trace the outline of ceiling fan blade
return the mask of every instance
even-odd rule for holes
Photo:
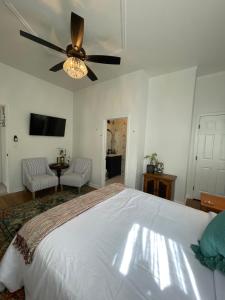
[[[76,50],[80,50],[82,46],[83,41],[84,29],[84,19],[78,15],[72,12],[71,13],[71,39],[73,47]]]
[[[87,76],[88,76],[90,80],[95,81],[98,79],[94,72],[86,65],[88,71]]]
[[[50,71],[55,72],[56,72],[63,69],[63,65],[65,61],[63,61],[59,63],[49,69]]]
[[[114,56],[98,55],[88,55],[86,58],[87,61],[98,63],[107,64],[114,64],[119,65],[121,60],[121,58],[119,57]]]
[[[21,30],[20,31],[20,35],[35,42],[40,44],[44,46],[52,49],[62,53],[66,54],[66,51],[63,49],[51,43],[40,38],[29,33],[25,32]]]

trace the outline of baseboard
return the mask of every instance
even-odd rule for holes
[[[20,192],[25,190],[26,189],[22,186],[23,187],[18,187],[12,190],[13,191],[9,190],[8,193],[13,193]]]
[[[102,186],[100,186],[95,184],[91,182],[88,184],[91,188],[92,187],[98,189]]]
[[[192,199],[193,197],[193,193],[191,196],[188,192],[185,196],[185,199]]]
[[[186,204],[186,200],[182,201],[174,200],[175,203],[185,205]]]

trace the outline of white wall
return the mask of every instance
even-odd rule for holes
[[[190,140],[192,121],[193,104],[196,75],[196,68],[192,68],[190,69],[184,70],[152,78],[149,81],[149,93],[147,115],[146,135],[145,144],[145,155],[155,152],[158,154],[159,159],[163,161],[165,166],[164,173],[172,174],[177,176],[175,191],[175,201],[184,203],[185,199],[187,173],[189,152],[190,148]]]
[[[195,173],[195,157],[197,149],[197,139],[198,127],[200,116],[210,114],[218,114],[225,113],[225,72],[221,72],[219,73],[211,74],[206,76],[198,77],[196,83],[195,101],[193,117],[192,137],[190,157],[189,166],[188,180],[187,197],[192,198],[193,194],[193,189]]]
[[[0,153],[1,165],[1,180],[0,182],[4,184],[6,188],[8,185],[8,167],[6,157],[7,157],[6,144],[6,127],[4,126],[5,127],[0,127],[0,147],[1,155]],[[2,119],[3,121],[4,117],[5,107],[4,106],[0,106],[1,121]]]
[[[9,159],[9,191],[14,192],[22,189],[21,174],[21,158],[46,156],[50,162],[56,161],[57,152],[56,148],[61,147],[67,148],[70,153],[72,153],[73,125],[73,93],[15,69],[0,63],[0,104],[6,104],[8,114],[7,117],[7,139]],[[29,136],[29,115],[31,112],[36,113],[50,115],[67,119],[65,137],[45,137]],[[18,136],[19,142],[15,143],[13,139],[14,134]]]
[[[3,146],[2,141],[2,131],[3,127],[0,127],[0,183],[3,183],[3,178],[2,174],[3,176],[2,172],[3,174],[2,169],[2,157],[3,159],[2,153],[3,151],[2,150]]]
[[[127,155],[126,159],[126,173],[127,175],[125,185],[140,188],[141,176],[143,168],[144,142],[144,137],[146,117],[147,84],[148,80],[146,74],[142,71],[131,73],[109,81],[97,84],[93,86],[79,91],[75,93],[74,120],[74,131],[76,135],[74,142],[74,156],[82,156],[92,158],[93,162],[93,167],[91,183],[96,186],[102,186],[105,172],[104,171],[104,164],[105,150],[104,146],[106,142],[106,120],[119,117],[128,117]]]
[[[6,159],[7,152],[6,145],[6,127],[2,127],[0,128],[1,134],[1,140],[0,138],[1,146],[1,181],[7,188],[8,184],[8,161]]]
[[[75,134],[74,145],[74,155],[90,157],[93,161],[92,184],[96,186],[101,186],[104,173],[102,173],[104,162],[104,143],[106,138],[104,131],[104,123],[107,119],[119,117],[128,116],[128,142],[127,146],[128,150],[127,157],[127,172],[126,185],[132,187],[141,188],[143,168],[143,160],[144,154],[148,154],[153,152],[157,152],[160,158],[165,164],[165,172],[173,174],[178,176],[176,183],[175,200],[184,203],[185,199],[188,161],[190,146],[190,141],[194,95],[196,76],[196,68],[193,68],[149,79],[143,71],[136,72],[122,76],[113,80],[98,84],[75,93],[74,118],[74,130]]]
[[[187,168],[190,144],[189,140],[192,121],[193,97],[195,86],[196,68],[189,69],[148,79],[145,71],[137,71],[106,82],[100,83],[79,91],[74,94],[66,90],[0,63],[0,105],[7,105],[7,139],[9,158],[9,184],[11,192],[22,189],[21,178],[21,159],[27,157],[46,156],[50,162],[55,161],[57,147],[66,147],[71,154],[73,145],[73,154],[93,158],[92,185],[101,186],[104,175],[103,168],[104,146],[105,140],[104,123],[107,119],[119,117],[128,117],[128,134],[127,171],[126,186],[141,188],[143,165],[143,156],[156,151],[161,159],[165,164],[165,172],[177,175],[175,200],[183,203],[185,196]],[[197,81],[193,129],[199,115],[204,113],[225,111],[225,72],[208,76],[200,77]],[[28,134],[30,112],[57,116],[67,118],[66,134],[64,138],[50,137],[35,137]],[[13,142],[13,135],[17,135],[19,139],[18,143]],[[191,164],[189,170],[191,174]]]
[[[196,93],[195,97],[196,101],[195,100],[194,116],[197,117],[204,114],[225,112],[225,72],[220,72],[222,73],[218,73],[200,77],[197,79],[196,86]]]

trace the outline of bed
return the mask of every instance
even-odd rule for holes
[[[71,299],[84,300],[148,300],[159,300],[163,299],[174,300],[224,300],[225,290],[224,285],[225,281],[221,274],[209,270],[200,264],[195,258],[190,245],[197,242],[206,226],[212,218],[212,214],[203,212],[132,189],[124,189],[123,191],[70,220],[47,235],[38,246],[32,264],[26,265],[21,254],[11,244],[1,262],[0,269],[0,289],[7,287],[10,291],[14,291],[24,286],[27,300],[67,300]]]

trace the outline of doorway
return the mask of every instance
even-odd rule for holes
[[[200,192],[206,192],[212,194],[222,195],[225,196],[225,114],[221,115],[214,115],[204,116],[200,117],[199,128],[197,143],[197,154],[195,158],[196,162],[194,190],[194,199],[200,199]]]
[[[7,164],[6,137],[6,112],[5,106],[1,105],[0,106],[0,195],[3,195],[7,193]]]
[[[107,120],[106,133],[106,149],[105,158],[106,162],[105,177],[105,186],[113,183],[120,183],[124,184],[125,180],[126,153],[127,143],[127,121],[128,121],[126,117],[122,118],[109,119]]]

